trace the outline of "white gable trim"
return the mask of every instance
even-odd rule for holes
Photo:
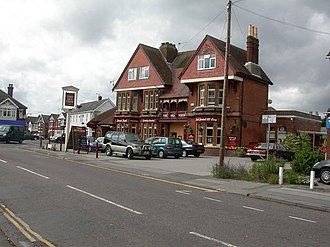
[[[1,102],[0,101],[0,106],[5,104],[6,101],[10,101],[12,105],[16,107],[18,110],[19,108],[10,98],[6,98],[6,99]]]
[[[222,81],[224,80],[224,76],[219,76],[221,77],[212,77],[200,78],[188,79],[180,80],[181,83],[195,83],[199,82],[216,81]],[[230,80],[241,81],[242,83],[243,79],[244,78],[237,76],[228,76],[228,79]]]

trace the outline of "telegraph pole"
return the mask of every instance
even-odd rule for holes
[[[226,105],[227,101],[226,99],[228,88],[228,80],[229,58],[230,50],[231,20],[231,10],[232,2],[233,1],[229,0],[227,6],[227,35],[226,40],[225,57],[224,72],[223,99],[223,103],[221,117],[221,124],[220,143],[219,158],[218,173],[220,172],[220,167],[224,167],[224,155],[225,143],[226,133],[225,135],[226,127],[225,129],[226,123]]]

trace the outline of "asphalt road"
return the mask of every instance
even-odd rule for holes
[[[330,213],[310,210],[221,192],[208,191],[201,188],[191,188],[161,180],[153,180],[147,177],[81,163],[58,159],[18,149],[16,144],[0,144],[0,201],[35,232],[52,243],[59,246],[225,246],[329,246],[328,234],[330,229]],[[121,162],[121,159],[109,157],[109,162]],[[149,165],[158,159],[148,161]],[[174,160],[167,160],[170,164]]]

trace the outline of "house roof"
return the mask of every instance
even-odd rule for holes
[[[172,67],[173,67],[174,75],[173,84],[170,89],[167,90],[164,94],[160,96],[160,99],[173,98],[179,98],[188,97],[189,95],[189,88],[184,84],[180,83],[179,78],[178,78],[182,70],[186,65],[194,53],[194,51],[187,51],[185,52],[179,52],[177,57],[176,58],[173,62]]]
[[[6,99],[10,99],[15,105],[16,103],[16,107],[17,105],[19,109],[27,109],[27,107],[9,95],[0,89],[0,102],[2,102],[6,100]]]
[[[38,117],[33,116],[29,116],[26,118],[26,122],[29,123],[29,122],[33,123],[37,123],[38,121]]]
[[[114,122],[114,114],[116,110],[116,108],[111,108],[111,109],[104,112],[100,114],[99,114],[87,123],[87,126],[94,126],[98,124],[113,124]]]
[[[260,68],[260,77],[254,75],[244,66],[247,62],[247,51],[241,48],[237,47],[233,45],[230,45],[230,52],[229,63],[230,65],[238,74],[252,77],[256,80],[261,80],[271,85],[273,84],[269,78],[259,65],[255,65]],[[187,62],[188,66],[186,66],[181,75],[183,74],[197,54],[207,39],[211,41],[218,50],[223,57],[225,57],[225,52],[226,42],[223,41],[213,37],[209,35],[206,35],[204,39],[196,50],[194,55],[193,55],[188,63]]]
[[[109,99],[104,99],[100,100],[94,101],[83,103],[80,104],[80,108],[77,109],[74,113],[74,114],[82,112],[86,112],[95,111],[95,110],[106,102],[109,101],[110,103],[113,107],[115,106],[113,102]]]
[[[113,88],[114,91],[119,85],[119,81],[120,82],[132,61],[139,50],[141,49],[150,63],[150,64],[153,68],[159,77],[162,84],[165,85],[171,85],[172,83],[172,73],[170,68],[162,54],[159,49],[142,44],[139,44],[129,61]]]

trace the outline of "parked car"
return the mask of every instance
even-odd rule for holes
[[[152,146],[148,144],[141,140],[137,134],[121,132],[114,132],[110,131],[105,134],[104,143],[106,146],[105,152],[108,157],[114,154],[120,154],[132,160],[134,156],[144,156],[147,160],[151,159],[152,153]]]
[[[277,158],[281,158],[290,161],[294,158],[294,154],[293,152],[289,150],[281,144],[275,143],[269,143],[269,155],[271,155]],[[251,158],[252,161],[255,161],[259,159],[265,159],[267,155],[267,143],[258,143],[255,147],[251,149],[247,149],[246,155]]]
[[[189,155],[194,155],[195,157],[199,157],[201,154],[205,152],[205,150],[204,145],[202,145],[190,140],[181,140],[183,147],[183,153],[182,155],[183,157],[187,157]]]
[[[38,140],[39,138],[39,136],[30,132],[31,131],[25,130],[24,133],[24,140]]]
[[[96,151],[96,138],[92,136],[87,136],[87,142],[88,148],[88,152],[92,152]]]
[[[181,140],[177,138],[167,137],[152,137],[145,140],[146,143],[152,145],[153,151],[152,149],[152,154],[153,156],[157,156],[160,158],[165,158],[169,156],[174,156],[175,158],[179,158],[183,153],[183,149]]]
[[[54,138],[53,140],[55,141],[53,142],[60,143],[62,137],[62,143],[66,142],[65,141],[65,133],[61,133],[63,134],[57,134]]]
[[[323,160],[319,162],[318,162],[313,166],[312,170],[315,171],[315,178],[319,178],[322,183],[326,184],[330,184],[330,160]]]
[[[98,145],[98,149],[99,151],[104,153],[106,148],[106,145],[104,143],[104,138],[106,137],[98,137],[97,140]]]
[[[7,143],[11,142],[12,141],[16,141],[20,143],[22,143],[24,139],[24,128],[23,126],[7,125],[0,125],[0,141],[4,141]]]

